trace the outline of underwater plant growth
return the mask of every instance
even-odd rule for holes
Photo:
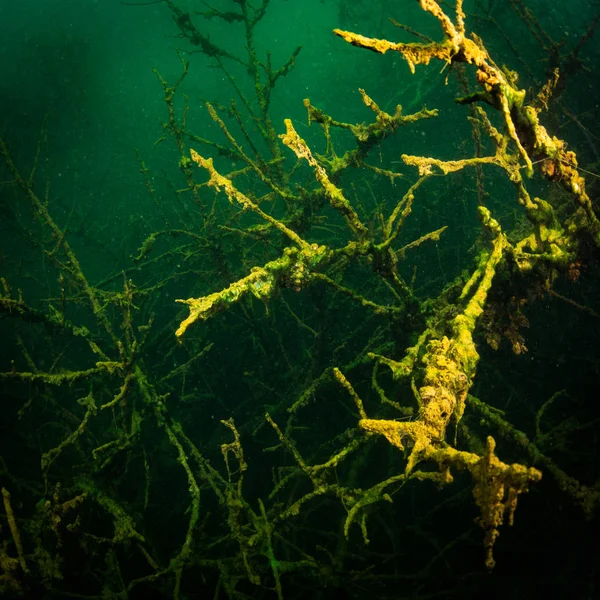
[[[345,84],[313,62],[310,76],[332,79],[319,98],[295,97],[294,77],[308,49],[295,46],[285,56],[277,41],[288,24],[288,2],[233,0],[179,3],[165,0],[150,5],[172,19],[179,73],[174,79],[154,67],[157,97],[162,93],[164,121],[154,147],[138,149],[136,179],[148,202],[115,232],[109,232],[77,202],[63,215],[53,193],[50,114],[28,156],[13,150],[11,131],[0,137],[2,226],[0,295],[2,422],[0,445],[0,591],[8,597],[164,598],[460,598],[515,591],[532,598],[551,590],[577,598],[593,597],[598,553],[588,531],[598,511],[598,409],[591,401],[598,384],[596,289],[600,224],[597,205],[598,137],[592,94],[577,94],[584,81],[593,81],[597,16],[569,39],[544,30],[543,2],[412,2],[404,23],[403,2],[336,2],[340,26],[330,34],[339,54],[372,72],[369,83],[347,98],[341,92]],[[368,31],[341,29],[358,19]]]

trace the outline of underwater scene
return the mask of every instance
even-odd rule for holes
[[[51,600],[337,600],[600,599],[600,30],[600,0],[0,0],[0,598]]]

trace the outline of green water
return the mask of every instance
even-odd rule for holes
[[[0,594],[4,598],[201,599],[597,598],[599,553],[596,537],[600,477],[598,245],[588,230],[574,233],[568,261],[537,260],[532,271],[519,271],[506,248],[473,335],[480,361],[469,377],[471,399],[458,425],[454,416],[434,446],[482,456],[487,435],[495,437],[498,459],[540,469],[543,479],[520,496],[512,528],[505,521],[494,546],[495,569],[485,569],[484,537],[468,471],[452,466],[453,483],[429,480],[446,466],[424,459],[420,476],[400,480],[415,441],[404,436],[404,451],[358,426],[364,416],[399,423],[419,421],[419,400],[431,348],[417,343],[452,338],[452,320],[467,307],[460,290],[487,258],[495,237],[481,225],[477,205],[487,206],[514,248],[535,229],[505,172],[495,164],[430,177],[407,196],[420,174],[402,155],[459,161],[478,155],[473,131],[481,133],[480,157],[497,151],[482,117],[454,100],[479,88],[473,65],[433,60],[412,72],[400,52],[376,53],[349,45],[332,32],[337,28],[391,41],[426,44],[444,37],[439,21],[408,0],[186,0],[128,3],[111,0],[0,0],[0,278]],[[519,73],[514,85],[530,104],[557,67],[560,76],[540,123],[574,152],[596,215],[600,173],[598,2],[474,1],[465,2],[466,30],[480,37],[494,66]],[[577,197],[561,178],[544,177],[541,153],[518,128],[534,163],[534,176],[523,180],[529,195],[552,204],[557,231],[577,230]],[[176,300],[207,297],[260,271],[265,273],[235,299],[229,292],[179,339],[174,334],[190,310]],[[365,106],[360,88],[378,105],[379,119],[436,109],[437,116],[399,124],[363,146],[353,125],[375,123],[378,112]],[[306,143],[319,170],[347,201],[344,210],[327,196],[314,168],[282,143],[286,118]],[[244,195],[230,197],[208,185],[208,174],[188,159],[193,147]],[[399,361],[417,347],[410,375],[396,380],[378,356]],[[306,256],[321,246],[324,252],[279,270],[272,266],[302,247]],[[334,121],[328,129],[308,117],[304,98]],[[498,132],[507,126],[497,107],[479,101]],[[400,226],[388,250],[374,247],[383,242],[388,218]],[[524,160],[512,140],[508,147],[524,174]],[[356,395],[334,378],[334,367],[343,373]],[[454,2],[440,5],[455,24]]]

